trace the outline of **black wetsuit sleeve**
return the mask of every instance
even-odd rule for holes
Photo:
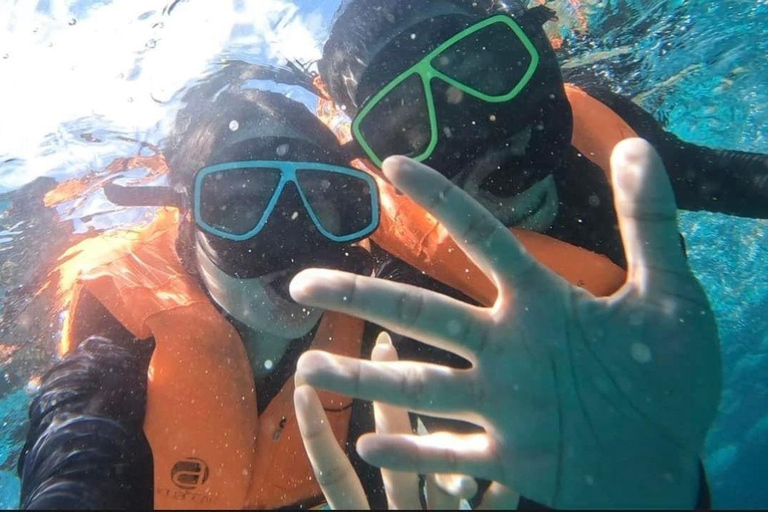
[[[30,430],[18,464],[18,470],[21,481],[21,507],[25,509],[153,509],[153,463],[151,451],[143,430],[146,401],[146,377],[152,342],[137,341],[126,331],[122,339],[110,339],[92,335],[58,363],[44,376],[39,394],[34,398],[30,407]]]
[[[689,143],[664,130],[659,122],[650,114],[627,98],[618,95],[601,85],[579,85],[585,91],[608,106],[620,116],[643,138],[649,141],[661,155],[671,179],[679,207],[683,210],[716,212],[751,218],[768,218],[768,155],[704,147]]]

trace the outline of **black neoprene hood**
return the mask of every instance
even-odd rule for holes
[[[346,166],[338,141],[329,129],[303,105],[277,93],[257,90],[233,90],[220,93],[199,103],[189,104],[177,118],[177,132],[170,146],[170,183],[191,197],[195,174],[202,168],[221,163],[242,161],[271,160],[318,162]],[[328,240],[318,232],[304,211],[304,207],[294,186],[290,184],[281,196],[277,210],[262,233],[252,240],[237,242],[211,235],[196,228],[189,211],[183,218],[182,230],[190,239],[186,243],[196,242],[209,259],[228,275],[243,279],[255,278],[290,267],[299,261],[315,262],[321,254],[339,252],[342,246]]]

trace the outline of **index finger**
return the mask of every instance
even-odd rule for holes
[[[416,510],[421,508],[419,497],[419,477],[414,473],[391,471],[382,468],[381,474],[390,509],[403,510]],[[405,409],[382,402],[373,401],[376,434],[411,434],[411,426],[408,413]],[[371,360],[375,362],[391,362],[398,361],[399,357],[390,337],[385,331],[378,336],[371,355]]]
[[[384,162],[382,170],[394,185],[405,192],[437,218],[446,228],[458,244],[488,277],[492,279],[498,288],[503,288],[505,284],[524,274],[533,272],[548,276],[549,272],[539,264],[499,220],[465,192],[435,170],[405,157],[390,157]]]
[[[333,509],[348,510],[368,510],[369,506],[361,483],[351,463],[337,442],[317,393],[310,386],[302,385],[294,390],[294,403],[299,427],[306,451],[318,482],[329,504]]]

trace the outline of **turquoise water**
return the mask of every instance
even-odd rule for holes
[[[33,298],[54,255],[59,253],[71,232],[81,233],[134,222],[138,218],[115,209],[98,192],[47,211],[31,208],[54,183],[37,181],[20,201],[18,189],[41,176],[59,180],[101,172],[115,157],[152,153],[144,143],[159,144],[170,126],[180,93],[196,79],[216,69],[224,58],[257,63],[280,63],[285,57],[309,62],[317,58],[337,1],[278,0],[164,3],[150,0],[54,1],[0,0],[0,163],[0,479],[0,508],[16,507],[18,492],[15,463],[23,441],[27,402],[26,384],[54,361],[59,318],[47,309],[46,294]],[[703,145],[768,153],[768,1],[557,0],[565,46],[561,53],[564,66],[604,75],[618,92],[633,98],[681,138]],[[706,461],[717,507],[768,507],[768,491],[761,481],[768,468],[768,304],[768,223],[712,214],[684,213],[680,225],[687,239],[691,264],[707,290],[718,319],[724,360],[725,386],[720,415],[708,441]],[[313,99],[300,90],[287,90],[294,97],[311,104]],[[582,30],[578,15],[584,15],[588,32]],[[17,208],[7,212],[13,197]]]

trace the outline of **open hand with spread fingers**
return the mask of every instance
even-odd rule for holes
[[[439,219],[474,262],[494,281],[500,293],[492,308],[476,307],[424,289],[334,271],[314,269],[302,272],[291,282],[292,297],[304,304],[351,314],[464,357],[472,363],[471,369],[459,370],[431,364],[403,361],[366,361],[310,350],[300,358],[296,377],[310,385],[367,400],[387,403],[423,414],[472,422],[482,427],[485,433],[466,435],[444,432],[427,435],[372,433],[360,438],[356,449],[367,462],[387,469],[425,474],[458,473],[493,480],[482,507],[515,506],[516,493],[554,508],[692,507],[699,487],[699,454],[716,412],[721,384],[719,344],[715,322],[706,295],[690,269],[677,231],[675,199],[663,165],[656,151],[644,140],[630,139],[617,145],[612,158],[612,179],[616,208],[629,264],[626,285],[610,298],[598,298],[568,283],[536,262],[500,222],[436,171],[401,156],[386,160],[383,170],[392,183]]]
[[[297,379],[294,400],[300,431],[317,480],[329,505],[334,509],[353,510],[369,510],[369,504],[362,485],[351,463],[337,442],[318,396],[314,389]],[[426,502],[428,510],[457,510],[462,499],[471,499],[477,491],[475,479],[460,475],[439,475],[431,474],[426,477]],[[419,477],[417,473],[382,470],[382,476],[389,508],[399,510],[415,510],[421,508]],[[408,434],[412,431],[408,412],[404,409],[375,401],[374,410],[376,433],[385,435]],[[370,359],[375,362],[398,361],[397,353],[388,334],[382,332],[378,337]]]

